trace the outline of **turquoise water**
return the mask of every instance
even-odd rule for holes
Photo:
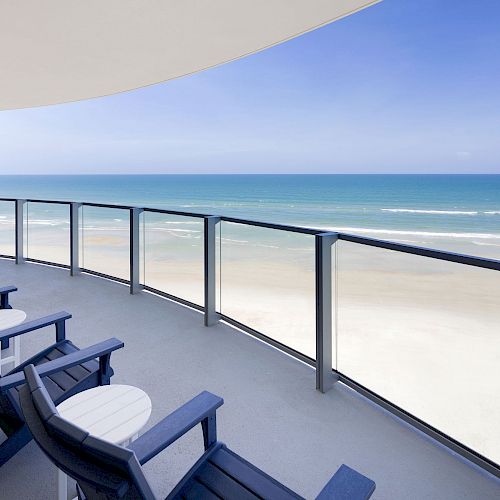
[[[156,175],[114,176],[0,176],[0,197],[55,199],[129,204],[231,216],[322,228],[334,229],[375,237],[461,250],[480,255],[495,256],[500,253],[500,175]],[[31,213],[35,223],[38,215],[41,224],[51,224],[50,209],[44,213]]]

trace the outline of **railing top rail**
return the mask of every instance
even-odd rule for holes
[[[66,205],[70,205],[73,201],[57,200],[38,199],[26,198],[21,199],[26,202],[33,203],[59,204]],[[0,201],[11,202],[15,202],[19,199],[17,198],[0,198]]]
[[[141,208],[139,207],[126,205],[116,204],[106,204],[94,202],[81,202],[81,205],[84,206],[100,208],[120,209],[125,210],[129,210],[133,208]]]
[[[339,233],[338,237],[342,240],[369,246],[422,256],[445,261],[454,262],[471,266],[495,270],[500,270],[500,260],[490,259],[462,254],[416,246],[394,242],[364,237],[343,233]]]
[[[411,245],[344,233],[336,232],[339,239],[351,242],[410,254],[482,268],[500,271],[500,260],[485,258]],[[252,220],[226,216],[220,216],[221,221],[252,226],[310,235],[324,234],[326,230]],[[92,202],[81,202],[81,205],[100,208],[121,209],[129,210],[136,208],[149,212],[197,218],[204,218],[212,215],[210,214],[180,211],[148,207],[138,207],[129,205],[111,204]],[[71,204],[72,200],[57,200],[25,199],[25,201],[34,203]],[[17,198],[0,198],[0,201],[15,202]]]
[[[24,200],[29,203],[43,203],[52,204],[69,205],[73,202],[70,201],[54,200],[29,199]]]
[[[225,216],[221,216],[222,221],[234,223],[254,226],[285,231],[305,234],[312,235],[320,234],[325,232],[325,230],[318,229],[308,228],[297,226],[288,225],[258,221]]]
[[[173,215],[189,217],[198,218],[204,218],[210,215],[210,214],[199,213],[191,212],[180,211],[164,209],[155,208],[151,208],[147,207],[149,208],[144,208],[144,211],[149,212],[156,213],[160,213],[169,215]]]

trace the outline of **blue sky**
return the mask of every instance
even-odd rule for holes
[[[331,25],[255,55],[192,76],[119,95],[44,108],[0,112],[0,173],[57,173],[351,173],[500,173],[500,1],[482,0],[478,3],[462,0],[385,0],[380,4]]]

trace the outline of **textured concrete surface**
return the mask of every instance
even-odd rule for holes
[[[34,264],[15,265],[12,261],[0,260],[0,284],[16,284],[20,290],[11,296],[12,306],[25,310],[29,319],[65,309],[74,315],[67,325],[67,335],[81,348],[114,335],[125,342],[125,348],[113,354],[114,382],[135,385],[145,390],[153,401],[153,412],[148,427],[205,388],[224,397],[225,403],[218,415],[219,437],[237,452],[307,498],[313,498],[341,464],[346,463],[372,478],[378,484],[374,499],[500,499],[500,482],[450,452],[340,384],[326,394],[316,392],[314,370],[225,324],[205,329],[200,313],[147,293],[130,296],[127,286],[85,275],[70,277],[68,271]],[[0,499],[55,499],[57,474],[52,466],[32,442],[0,470]],[[201,429],[197,428],[146,465],[145,471],[159,498],[164,498],[202,451]],[[55,332],[50,328],[25,335],[22,342],[22,355],[24,359],[52,341]]]

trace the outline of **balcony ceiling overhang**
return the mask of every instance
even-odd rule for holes
[[[334,21],[376,3],[380,0],[165,0],[105,0],[28,0],[22,1],[0,0],[0,109],[14,109],[62,103],[114,94],[173,79],[209,68],[262,50]]]

